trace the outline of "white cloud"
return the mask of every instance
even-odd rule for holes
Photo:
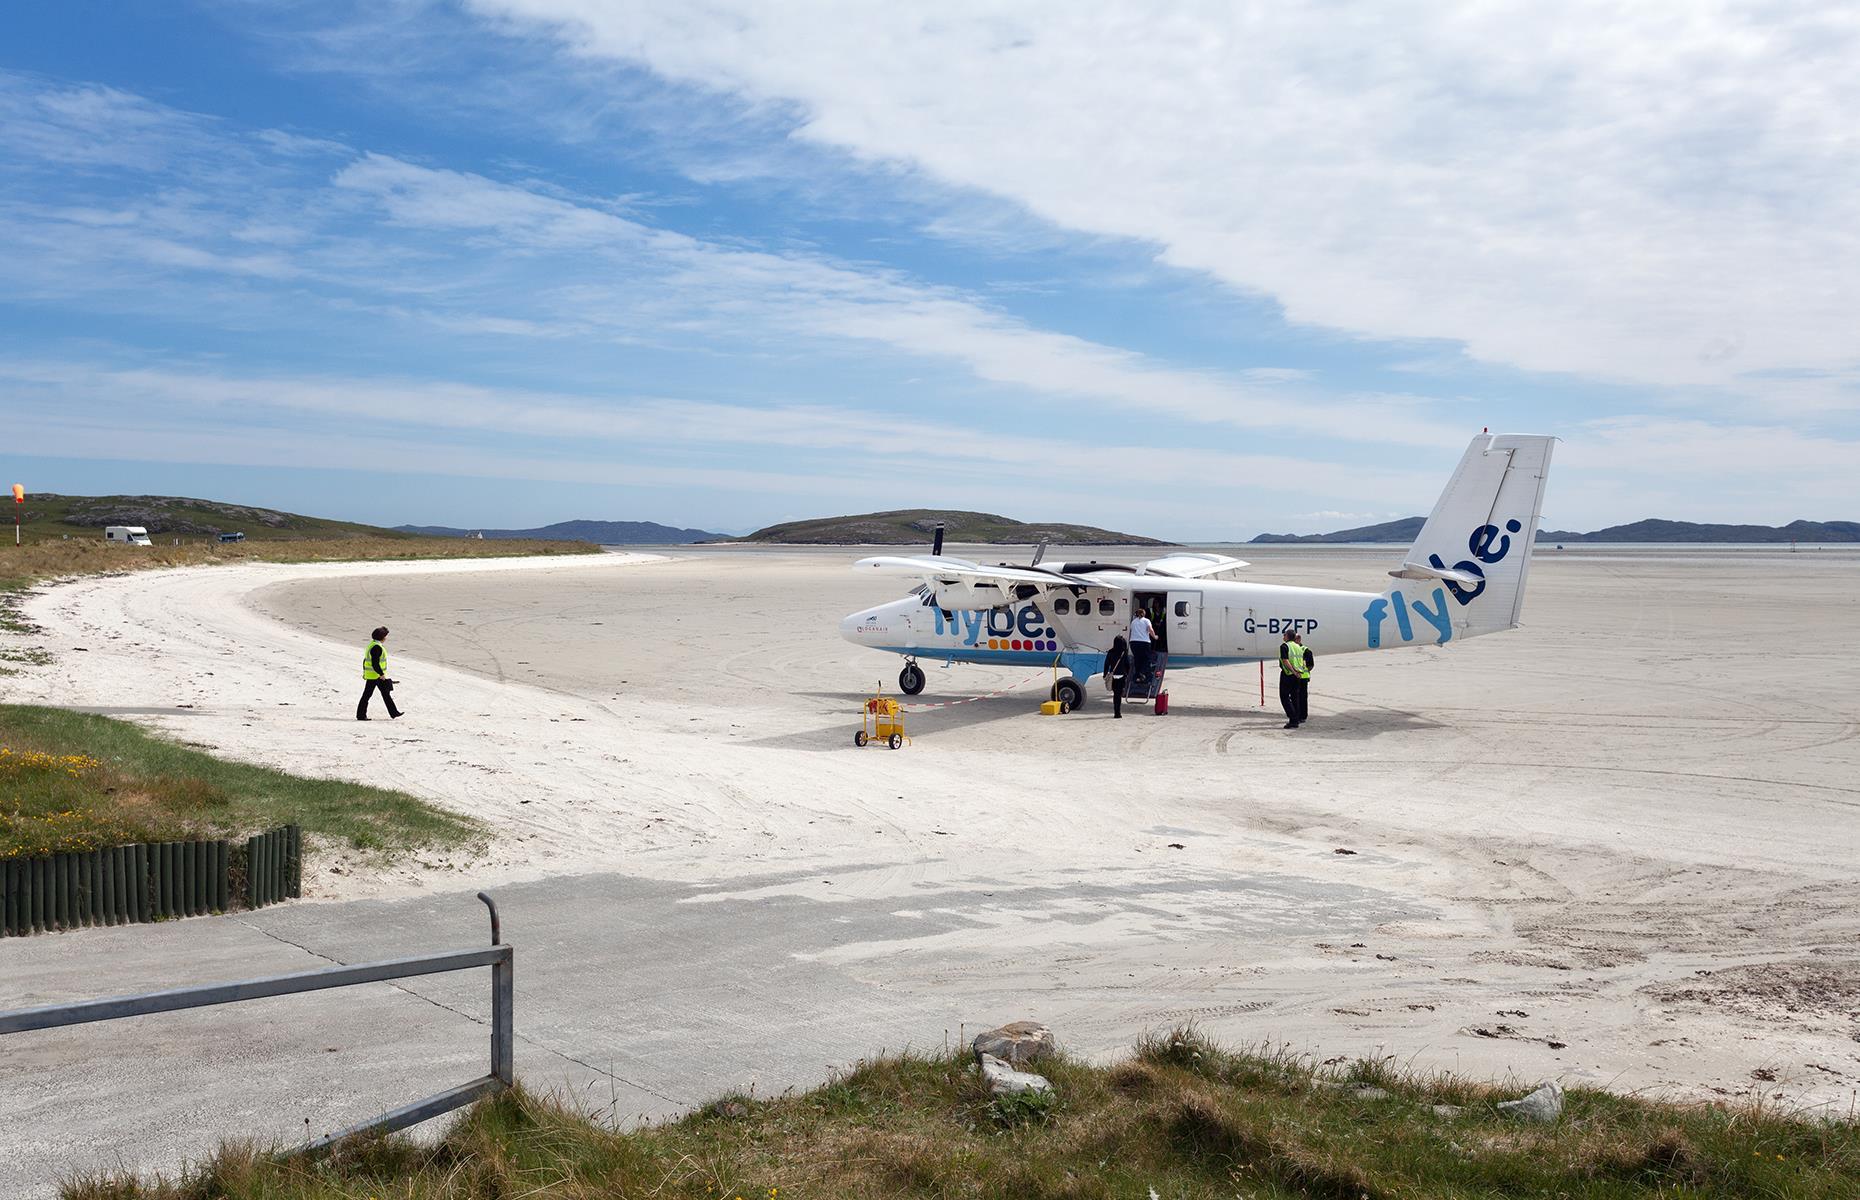
[[[981,379],[1039,393],[1098,400],[1140,420],[1144,414],[1258,430],[1318,430],[1334,438],[1433,447],[1456,440],[1462,430],[1435,419],[1428,402],[1414,397],[1367,396],[1341,401],[1292,395],[1265,385],[1291,382],[1297,373],[1271,368],[1251,382],[1155,362],[1139,353],[1029,326],[958,292],[916,284],[890,271],[854,269],[819,257],[744,249],[654,228],[590,205],[465,173],[430,168],[370,154],[337,174],[338,187],[375,198],[397,225],[477,234],[506,249],[593,252],[651,259],[666,274],[655,284],[691,320],[742,328],[746,318],[789,335],[828,336],[879,343],[905,353],[960,363]],[[600,323],[615,293],[595,285],[572,292],[563,320]],[[619,302],[618,323],[632,324],[639,310],[631,300]]]
[[[1772,399],[1822,410],[1860,410],[1853,383],[1860,368],[1860,233],[1850,211],[1860,180],[1851,131],[1860,100],[1860,8],[1837,4],[1737,7],[1691,3],[1478,4],[1093,6],[1068,3],[909,5],[814,3],[605,4],[602,0],[473,0],[505,28],[545,29],[579,56],[640,63],[668,79],[798,107],[798,136],[1009,199],[1068,229],[1153,241],[1166,261],[1278,299],[1291,319],[1378,337],[1458,339],[1478,358],[1537,370],[1764,395],[1743,376],[1774,367],[1814,367],[1837,373],[1847,386],[1799,386]]]
[[[496,462],[489,474],[519,478],[553,464],[535,478],[585,478],[593,461],[639,485],[760,487],[813,493],[835,485],[856,485],[871,494],[895,488],[1047,487],[1051,494],[1115,514],[1125,499],[1096,485],[1107,469],[1138,478],[1192,481],[1194,488],[1215,494],[1280,489],[1357,497],[1424,492],[1440,481],[1402,468],[1369,469],[1308,458],[1159,446],[1137,442],[1108,449],[1059,438],[1009,435],[899,415],[885,422],[849,421],[845,411],[816,405],[747,406],[628,395],[586,396],[415,380],[325,376],[254,376],[168,366],[107,368],[69,362],[0,359],[0,384],[40,411],[68,414],[65,423],[36,422],[20,449],[26,453],[109,457],[128,444],[151,457],[174,445],[190,446],[188,461],[223,461],[249,465],[354,465],[355,459],[332,448],[350,444],[359,426],[384,445],[427,448],[404,462],[413,469],[454,473]],[[782,466],[745,471],[704,466],[718,449],[760,450],[783,448]],[[175,424],[186,424],[194,441],[155,436]],[[515,448],[504,454],[480,447],[486,435]],[[537,458],[537,445],[552,446],[555,458]],[[282,442],[272,431],[281,427],[292,431]]]

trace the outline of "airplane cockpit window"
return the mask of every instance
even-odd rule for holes
[[[921,604],[925,607],[936,607],[935,593],[926,590],[922,598]]]
[[[1174,606],[1174,612],[1177,617],[1186,617],[1188,614],[1188,601],[1177,601]]]
[[[1055,600],[1053,605],[1055,614],[1060,615],[1067,615],[1070,611],[1070,601],[1063,597]]]
[[[1099,613],[1103,616],[1112,616],[1115,612],[1115,606],[1113,601],[1107,597],[1099,601]]]

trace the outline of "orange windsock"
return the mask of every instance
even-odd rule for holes
[[[16,503],[23,504],[25,497],[25,491],[22,484],[15,483],[12,487],[13,497]]]

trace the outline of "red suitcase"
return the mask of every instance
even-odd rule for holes
[[[1164,691],[1158,694],[1154,702],[1154,711],[1156,715],[1167,715],[1169,708],[1168,693]]]

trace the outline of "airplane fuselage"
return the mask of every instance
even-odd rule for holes
[[[1283,633],[1295,630],[1318,657],[1402,646],[1444,644],[1453,638],[1455,598],[1442,586],[1403,586],[1383,594],[1216,580],[1131,579],[1128,587],[1083,589],[1075,594],[1028,599],[995,609],[944,611],[924,596],[914,596],[849,615],[841,623],[842,636],[853,643],[930,662],[1048,665],[1056,662],[1080,680],[1098,673],[1115,637],[1129,630],[1133,603],[1164,614],[1157,627],[1171,669],[1277,660]]]

